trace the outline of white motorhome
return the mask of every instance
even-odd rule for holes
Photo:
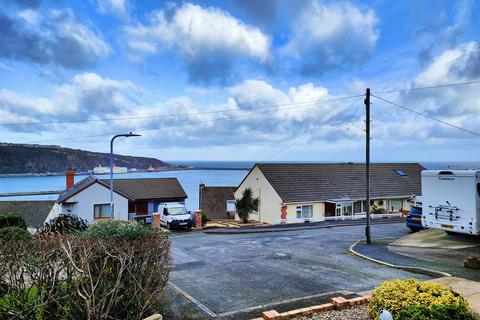
[[[480,170],[426,170],[422,172],[422,225],[427,228],[440,229],[448,232],[469,234],[476,235],[480,235]]]

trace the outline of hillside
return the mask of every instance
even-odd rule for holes
[[[99,165],[105,166],[109,166],[109,154],[75,149],[65,148],[57,146],[49,146],[17,144],[0,143],[0,174],[21,174],[32,173],[36,174],[53,173],[63,173],[70,167],[79,172],[85,172]],[[175,166],[154,158],[114,155],[114,163],[118,166],[122,166],[141,170],[145,170],[151,166],[155,168],[165,169]]]

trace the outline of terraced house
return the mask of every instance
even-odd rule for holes
[[[365,165],[354,163],[294,163],[290,164],[258,163],[250,171],[241,183],[235,193],[235,198],[240,198],[245,188],[251,188],[255,196],[260,198],[260,204],[258,212],[251,216],[252,219],[274,224],[283,223],[308,222],[322,221],[328,219],[336,219],[349,218],[353,215],[360,216],[366,212],[365,173]],[[409,201],[412,197],[421,195],[421,171],[425,169],[419,163],[376,163],[371,165],[371,204],[383,209],[388,212],[397,212],[410,209]]]

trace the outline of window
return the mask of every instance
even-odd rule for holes
[[[402,200],[398,199],[399,200],[395,199],[397,200],[390,200],[390,210],[393,211],[400,211],[402,208]]]
[[[94,207],[94,219],[110,218],[111,216],[111,205],[109,204],[95,204]]]
[[[297,206],[296,209],[296,215],[298,219],[308,219],[313,217],[313,205],[305,205],[301,206]]]
[[[392,171],[396,172],[399,176],[407,176],[407,175],[403,170],[399,169],[395,169]]]
[[[236,207],[235,200],[227,200],[226,203],[227,212],[234,211],[236,210]]]

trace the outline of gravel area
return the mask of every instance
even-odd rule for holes
[[[367,315],[367,305],[358,306],[349,308],[342,310],[335,310],[324,312],[319,313],[311,316],[299,318],[299,319],[304,320],[363,320],[370,320]]]

